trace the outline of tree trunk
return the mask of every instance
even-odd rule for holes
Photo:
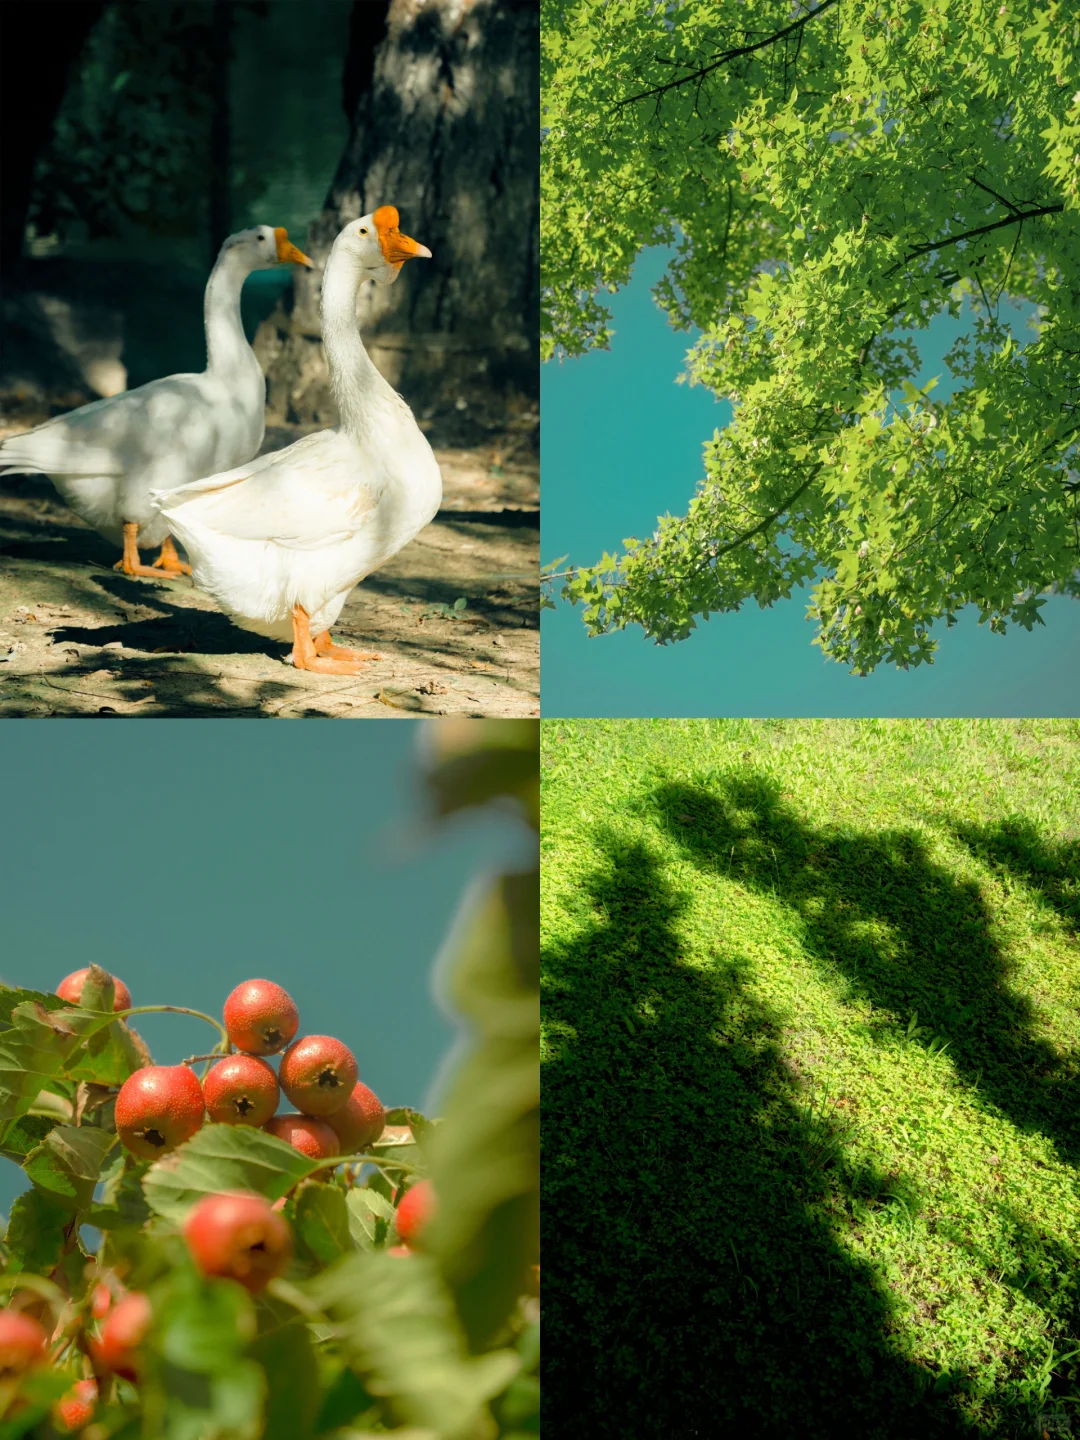
[[[0,273],[6,281],[19,267],[36,160],[48,140],[68,82],[69,71],[104,7],[92,0],[53,0],[52,4],[6,3],[0,7],[0,103],[0,172],[3,176],[4,197],[0,227]]]
[[[534,402],[539,393],[539,203],[537,123],[539,99],[539,8],[534,0],[392,0],[388,7],[359,4],[363,24],[353,23],[344,84],[356,94],[358,77],[371,78],[356,97],[351,133],[322,213],[310,228],[307,247],[317,269],[298,273],[287,301],[261,328],[256,343],[268,380],[271,415],[297,422],[336,423],[320,335],[318,304],[323,262],[335,237],[347,222],[388,203],[399,208],[402,230],[430,247],[434,259],[410,261],[393,287],[363,286],[357,310],[366,345],[381,371],[421,413],[453,412],[483,426],[499,425],[521,397]]]

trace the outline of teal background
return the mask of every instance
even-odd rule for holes
[[[661,647],[644,638],[640,628],[588,640],[578,610],[562,603],[542,616],[543,706],[544,716],[1080,716],[1080,603],[1052,596],[1042,611],[1047,623],[1030,634],[1012,626],[1004,637],[992,636],[971,607],[952,631],[936,626],[940,647],[934,665],[907,672],[882,668],[869,677],[855,677],[813,645],[805,592],[766,611],[752,603],[737,614],[715,615],[684,642]],[[569,551],[571,562],[588,565],[621,546],[622,537],[651,535],[659,513],[684,514],[702,473],[701,444],[730,419],[730,407],[701,387],[674,384],[694,335],[673,330],[649,293],[667,263],[667,251],[654,249],[639,258],[630,286],[608,300],[615,320],[612,349],[542,366],[543,505],[542,556],[545,564]],[[945,316],[920,337],[921,381],[942,373],[936,396],[947,393],[943,358],[960,328]]]
[[[4,900],[1,978],[6,984],[50,990],[67,974],[96,961],[126,981],[136,1004],[177,1003],[219,1016],[229,990],[246,978],[267,977],[285,986],[299,1006],[301,1032],[341,1037],[358,1058],[360,1077],[389,1105],[423,1106],[444,1055],[458,1033],[431,997],[431,967],[468,883],[481,867],[498,870],[512,862],[521,845],[517,823],[507,816],[463,815],[437,828],[430,826],[417,766],[417,734],[424,721],[271,727],[252,721],[60,722],[9,722],[0,728],[0,773],[4,774],[0,832]],[[218,1037],[206,1023],[188,1016],[146,1015],[133,1020],[159,1064],[210,1050]],[[6,1212],[26,1181],[15,1163],[0,1159],[0,1211]]]

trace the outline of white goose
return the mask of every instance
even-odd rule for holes
[[[352,588],[402,549],[436,514],[442,495],[441,475],[433,453],[407,405],[379,373],[361,342],[355,313],[359,287],[366,279],[392,284],[406,259],[431,252],[399,231],[397,209],[385,205],[341,230],[326,263],[321,298],[322,328],[331,381],[340,412],[340,428],[316,433],[251,463],[154,496],[171,531],[182,541],[193,563],[195,583],[212,596],[240,627],[292,643],[292,663],[300,669],[352,675],[377,655],[335,647],[329,632]]]
[[[114,568],[138,577],[191,572],[179,559],[165,520],[149,499],[151,488],[164,492],[211,471],[242,463],[258,452],[264,433],[265,385],[260,366],[244,334],[240,317],[240,292],[248,274],[286,261],[311,267],[311,261],[289,242],[285,229],[257,226],[226,238],[206,286],[204,308],[208,365],[203,372],[164,377],[127,392],[94,402],[0,443],[0,473],[42,473],[48,476],[71,509],[101,534],[123,546],[123,557]],[[161,554],[151,567],[141,563],[138,549],[161,544]]]

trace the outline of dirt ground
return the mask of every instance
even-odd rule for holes
[[[494,439],[477,449],[443,448],[432,438],[444,477],[444,502],[435,521],[385,567],[354,589],[333,632],[335,642],[385,655],[356,677],[325,676],[294,670],[285,647],[238,629],[186,578],[154,580],[125,577],[112,569],[119,552],[70,512],[44,476],[0,479],[0,717],[70,717],[405,718],[418,715],[531,716],[539,715],[539,467],[534,447],[520,436]],[[268,426],[264,452],[290,443],[308,430]],[[23,421],[0,429],[0,438],[39,422]]]

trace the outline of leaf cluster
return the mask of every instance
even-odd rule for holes
[[[638,623],[659,644],[687,637],[702,616],[785,599],[807,586],[823,651],[864,674],[883,662],[905,667],[933,660],[932,626],[973,603],[993,630],[1037,624],[1048,589],[1080,595],[1080,491],[1077,459],[1080,407],[1080,21],[1065,3],[914,0],[884,8],[868,0],[793,8],[770,0],[699,0],[551,3],[545,8],[541,159],[544,357],[579,354],[611,340],[603,294],[626,284],[642,247],[666,243],[675,254],[654,295],[675,326],[701,331],[687,356],[687,378],[732,402],[733,422],[704,444],[704,475],[684,517],[661,517],[653,534],[558,579],[593,635]],[[971,326],[946,357],[952,392],[941,400],[919,385],[919,335],[941,314],[968,317]],[[1018,339],[1005,302],[1022,305],[1031,329]]]

